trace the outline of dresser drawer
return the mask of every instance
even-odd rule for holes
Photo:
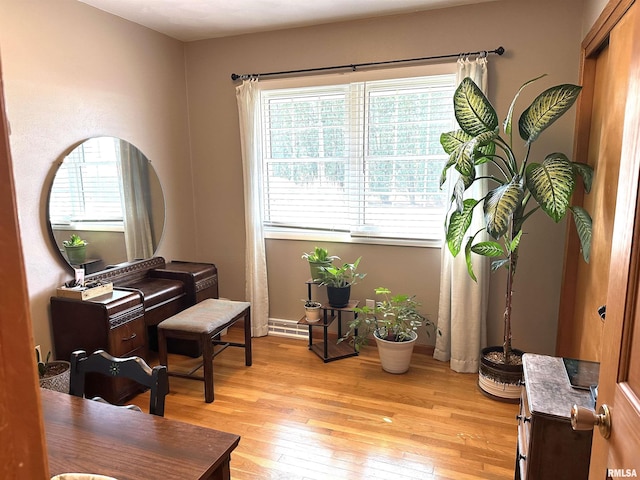
[[[145,344],[146,346],[146,326],[144,321],[144,317],[139,317],[117,326],[111,329],[109,333],[109,351],[113,356],[122,357],[137,355],[146,359]]]

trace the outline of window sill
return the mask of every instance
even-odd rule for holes
[[[292,229],[277,229],[265,227],[264,233],[265,239],[290,240],[296,240],[325,242],[380,245],[399,246],[406,246],[424,248],[442,248],[443,240],[420,240],[396,238],[353,236],[348,233],[342,232],[329,232],[315,231]]]

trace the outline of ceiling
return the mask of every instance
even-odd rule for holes
[[[84,3],[183,41],[190,41],[327,23],[419,11],[454,6],[482,3],[496,0],[78,0]]]

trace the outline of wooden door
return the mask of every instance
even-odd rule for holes
[[[28,297],[15,201],[12,167],[9,146],[8,124],[5,115],[2,75],[0,67],[0,386],[0,478],[4,480],[49,478],[43,421],[39,392]]]
[[[594,168],[594,178],[591,192],[579,199],[580,193],[574,194],[574,202],[580,203],[590,212],[593,219],[593,230],[590,264],[585,263],[580,254],[577,233],[573,225],[569,225],[566,259],[560,308],[557,344],[557,355],[600,362],[602,336],[604,325],[598,313],[599,307],[606,305],[611,251],[622,143],[625,109],[630,74],[629,58],[631,46],[621,34],[627,35],[627,25],[618,25],[607,33],[606,39],[599,37],[596,49],[589,40],[583,60],[580,84],[584,87],[578,105],[575,149],[573,156],[575,161],[586,162]]]
[[[616,44],[628,47],[628,82],[622,126],[622,139],[616,210],[614,222],[607,299],[607,311],[602,341],[598,407],[604,404],[610,406],[612,423],[610,436],[607,440],[595,430],[590,468],[590,480],[596,479],[640,476],[640,198],[638,194],[640,189],[640,2],[612,2],[620,10],[608,9],[618,18],[608,37],[609,48]]]

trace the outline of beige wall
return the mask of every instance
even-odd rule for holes
[[[230,79],[230,73],[265,72],[340,64],[416,57],[494,48],[503,45],[508,52],[502,57],[490,56],[490,98],[501,115],[507,110],[513,94],[527,80],[543,73],[550,74],[522,95],[521,107],[543,89],[555,83],[577,82],[581,23],[582,0],[530,2],[505,0],[473,6],[189,43],[186,48],[190,123],[195,179],[195,190],[198,256],[219,264],[222,295],[243,298],[244,288],[243,262],[244,250],[242,175],[234,84]],[[525,350],[547,353],[554,352],[565,227],[540,216],[532,221],[523,244],[514,308],[514,345]],[[426,314],[436,317],[439,285],[439,249],[345,244],[330,244],[331,250],[347,261],[363,255],[361,269],[369,275],[354,291],[354,297],[365,300],[376,286],[385,285],[397,292],[417,294]],[[300,298],[305,297],[308,268],[299,255],[312,249],[316,242],[269,240],[267,246],[271,318],[298,319],[301,314]],[[542,155],[558,149],[571,154],[574,112],[541,137],[533,148]],[[502,276],[492,276],[489,340],[493,345],[501,342],[504,283]]]
[[[163,186],[167,205],[166,231],[158,253],[166,257],[190,259],[192,252],[189,242],[183,240],[194,236],[194,221],[191,186],[183,44],[177,41],[72,0],[0,0],[0,53],[2,60],[7,113],[11,128],[10,142],[13,160],[18,209],[34,328],[35,341],[46,351],[50,348],[49,298],[60,284],[71,277],[71,272],[54,250],[45,225],[46,197],[58,159],[71,146],[88,137],[99,136],[121,137],[136,145],[152,162]]]
[[[490,98],[502,115],[520,84],[544,72],[550,75],[522,94],[521,107],[545,86],[577,80],[581,25],[582,0],[519,2],[505,0],[472,6],[183,44],[72,0],[0,0],[0,42],[20,217],[36,342],[49,345],[48,298],[69,273],[50,245],[44,222],[46,192],[58,157],[72,144],[95,135],[114,135],[130,141],[151,159],[163,185],[167,207],[167,227],[158,253],[166,257],[215,262],[219,268],[222,296],[244,298],[244,238],[242,180],[237,112],[231,72],[269,71],[442,54],[504,46],[508,54],[490,57]],[[516,285],[514,345],[527,351],[554,352],[564,230],[541,216],[530,223]],[[362,268],[369,276],[354,289],[354,296],[363,300],[379,285],[389,286],[395,292],[417,293],[425,314],[436,317],[439,282],[439,251],[435,249],[348,244],[327,245],[347,261],[363,255]],[[272,318],[297,319],[301,313],[300,299],[306,295],[307,265],[300,258],[301,253],[312,249],[316,242],[268,240],[267,247]],[[553,149],[570,153],[573,133],[573,113],[555,125],[533,146],[541,155]],[[489,343],[500,343],[504,282],[502,276],[493,276],[491,291]],[[189,147],[193,158],[193,181],[189,164]],[[186,53],[186,93],[183,49]]]
[[[584,38],[587,34],[605,7],[609,0],[585,0],[583,18],[582,37]]]

